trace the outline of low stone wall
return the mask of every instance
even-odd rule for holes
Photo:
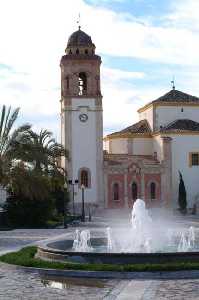
[[[108,253],[86,252],[75,252],[67,250],[63,250],[63,243],[67,246],[72,246],[72,240],[63,240],[61,241],[57,241],[52,244],[48,244],[47,247],[38,247],[38,250],[36,256],[42,259],[65,262],[70,262],[88,263],[119,264],[157,264],[183,262],[199,262],[199,252],[186,252],[164,253]],[[96,237],[95,241],[96,243],[98,239]],[[101,243],[102,239],[98,242]],[[49,247],[53,245],[53,248]]]

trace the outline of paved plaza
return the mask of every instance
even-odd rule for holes
[[[199,279],[178,280],[178,277],[174,280],[150,280],[138,279],[134,280],[106,279],[70,278],[64,279],[56,277],[42,276],[35,272],[27,272],[22,269],[1,263],[0,266],[0,300],[30,299],[35,300],[53,299],[88,300],[92,299],[95,300],[105,299],[110,300],[160,300],[199,300]],[[74,231],[74,226],[67,229],[20,229],[9,231],[0,231],[0,238],[1,254],[19,248],[32,243],[38,244],[48,238],[55,238],[56,236],[66,234]],[[198,224],[197,218],[186,220],[189,224],[197,226]],[[184,222],[179,219],[179,223]]]
[[[120,280],[88,279],[68,278],[64,280],[58,278],[44,277],[40,276],[36,273],[13,269],[12,266],[8,266],[4,264],[0,264],[0,299],[3,300],[24,300],[28,299],[35,300],[39,299],[42,300],[57,300],[61,299],[80,300],[99,300],[103,299],[110,300],[172,300],[199,300],[199,279],[189,280]]]

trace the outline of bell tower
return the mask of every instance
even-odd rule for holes
[[[61,66],[61,139],[62,143],[69,152],[69,161],[62,161],[62,165],[67,171],[69,180],[74,180],[78,179],[78,189],[75,198],[75,208],[79,210],[81,209],[82,194],[80,189],[82,185],[85,187],[84,195],[85,195],[85,205],[103,206],[104,199],[103,184],[103,131],[102,108],[102,98],[100,86],[100,73],[101,57],[95,54],[95,46],[92,41],[91,37],[84,32],[80,28],[69,37],[65,53],[66,53],[61,59],[60,68]]]

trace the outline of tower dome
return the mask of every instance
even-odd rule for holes
[[[81,30],[80,26],[79,29],[73,33],[71,35],[68,40],[66,51],[67,54],[77,54],[81,53],[89,54],[94,53],[95,47],[94,43],[93,43],[91,38],[88,34]]]
[[[79,30],[78,30],[71,34],[71,35],[68,40],[67,47],[84,46],[94,46],[94,43],[93,45],[91,37],[79,28]]]

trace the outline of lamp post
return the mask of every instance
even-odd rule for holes
[[[68,188],[67,183],[66,181],[64,184],[64,197],[63,201],[64,199],[63,204],[63,227],[66,228],[67,228],[66,220],[65,219],[66,207],[65,203],[66,205],[65,200],[65,191],[67,191],[67,186]]]
[[[85,222],[85,214],[84,199],[84,193],[85,187],[82,183],[81,187],[82,193],[82,208],[81,221],[84,222]]]
[[[73,215],[75,215],[75,200],[74,202],[75,198],[75,192],[74,188],[77,183],[78,185],[78,180],[76,179],[77,180],[72,181],[74,180],[68,180],[69,185],[72,185],[72,199],[73,211]]]

